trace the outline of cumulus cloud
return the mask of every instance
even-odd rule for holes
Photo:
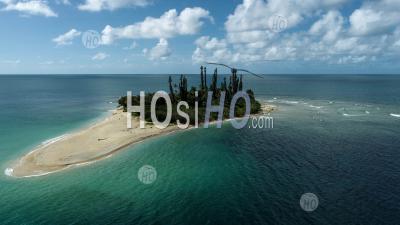
[[[71,29],[71,30],[65,33],[60,35],[52,40],[54,42],[58,45],[68,45],[72,44],[72,40],[77,37],[81,35],[81,32],[76,30],[77,29]]]
[[[337,40],[337,39],[343,30],[344,19],[340,12],[336,11],[329,11],[328,13],[324,15],[321,19],[315,22],[310,29],[310,33],[314,35],[321,35],[323,41],[331,42]]]
[[[221,39],[221,40],[214,37],[212,38],[208,36],[204,36],[199,38],[195,41],[195,43],[197,47],[195,51],[192,56],[192,60],[196,63],[203,63],[208,60],[209,61],[229,61],[233,58],[232,53],[228,48],[228,44],[226,40],[225,39]]]
[[[244,0],[243,3],[237,6],[233,14],[229,15],[228,19],[225,24],[226,30],[229,32],[239,32],[253,30],[264,30],[269,29],[270,21],[274,16],[278,15],[287,19],[288,24],[288,28],[294,27],[298,24],[307,16],[318,10],[333,8],[345,2],[345,0],[310,0],[304,1],[282,0],[271,0],[267,1],[263,0]]]
[[[195,42],[196,47],[192,55],[193,62],[215,61],[231,63],[243,63],[255,61],[272,60],[318,60],[336,64],[355,63],[361,63],[378,59],[386,55],[400,55],[400,14],[398,14],[400,2],[395,0],[382,0],[364,3],[359,9],[355,9],[348,19],[337,9],[346,1],[340,0],[310,0],[306,1],[280,0],[244,0],[225,21],[225,37],[219,38],[205,36],[198,38]],[[274,15],[278,15],[287,20],[287,29],[279,33],[273,31],[269,25]]]
[[[375,35],[385,33],[393,29],[400,24],[400,1],[392,0],[381,0],[379,1],[373,1],[364,3],[361,8],[356,10],[351,14],[350,18],[350,22],[351,26],[350,30],[353,34],[361,36],[368,35]]]
[[[92,57],[92,60],[95,60],[100,61],[105,59],[109,57],[109,55],[105,53],[101,52],[98,53]]]
[[[198,33],[203,24],[202,19],[208,19],[212,20],[212,18],[207,10],[197,7],[193,8],[185,8],[179,15],[176,9],[172,9],[166,12],[160,18],[147,17],[144,21],[123,27],[114,27],[107,25],[102,32],[102,44],[110,44],[117,39],[136,39],[145,38],[150,39],[171,38],[180,35],[192,35]]]
[[[144,49],[143,52],[148,58],[150,60],[164,60],[168,58],[171,54],[172,53],[167,40],[165,39],[160,39],[156,46],[149,50],[148,49]]]
[[[230,58],[232,62],[243,61],[247,61],[270,60],[295,57],[296,53],[296,49],[295,45],[299,45],[299,41],[292,38],[286,37],[288,44],[276,44],[283,41],[285,35],[278,34],[273,28],[276,19],[282,19],[287,26],[286,29],[291,29],[299,25],[304,19],[316,14],[322,10],[334,10],[344,2],[344,0],[312,0],[304,1],[282,0],[244,0],[243,3],[238,5],[232,15],[229,15],[225,24],[226,36],[222,41],[226,43],[224,48],[221,47],[216,50],[204,49],[197,41],[195,52],[192,57],[195,61],[199,61],[196,56],[206,56],[211,54],[211,57],[216,60],[223,55],[223,58]],[[329,23],[333,27],[338,24],[343,23],[338,13],[331,13],[310,31],[316,35],[325,33],[327,40],[332,39],[339,34],[340,30],[330,31],[321,29],[324,24]],[[216,41],[211,38],[210,42]]]
[[[0,3],[2,3],[6,6],[2,8],[2,10],[7,11],[16,11],[29,15],[39,15],[47,17],[57,17],[58,15],[48,6],[47,1],[39,0],[22,1],[10,0],[0,0]]]
[[[150,2],[149,0],[84,0],[86,1],[82,4],[78,6],[78,10],[97,12],[95,11],[110,10],[115,10],[120,8],[131,7],[143,7],[151,3]]]

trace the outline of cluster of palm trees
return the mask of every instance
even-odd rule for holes
[[[179,85],[173,84],[172,78],[170,75],[168,80],[169,86],[169,90],[171,99],[173,103],[177,103],[179,100],[184,101],[188,101],[190,106],[196,99],[196,90],[197,92],[197,99],[200,106],[204,105],[206,101],[208,96],[208,92],[212,92],[213,100],[219,99],[221,92],[226,92],[226,102],[230,103],[231,98],[239,91],[243,90],[243,75],[237,76],[237,69],[232,69],[232,73],[229,77],[229,83],[227,83],[227,77],[225,76],[220,84],[218,89],[218,71],[216,67],[211,79],[211,82],[208,86],[207,72],[207,68],[201,65],[200,70],[200,83],[198,88],[193,86],[192,86],[190,90],[188,88],[188,84],[187,77],[183,75],[180,76]]]
[[[183,75],[180,76],[178,84],[174,84],[171,75],[168,80],[169,86],[169,95],[171,100],[173,112],[172,113],[172,121],[176,121],[177,119],[184,120],[181,116],[177,114],[177,106],[179,102],[184,101],[188,103],[189,109],[181,109],[189,115],[189,123],[193,124],[195,120],[195,106],[198,102],[198,117],[201,123],[204,119],[208,97],[208,92],[212,92],[212,105],[218,105],[222,92],[225,92],[224,107],[224,113],[223,118],[229,118],[229,109],[233,96],[239,91],[243,91],[243,76],[238,76],[237,74],[238,70],[232,68],[232,73],[229,77],[229,83],[227,83],[227,76],[224,76],[222,82],[218,86],[218,70],[215,68],[210,84],[208,84],[207,73],[207,68],[201,65],[200,70],[200,83],[198,87],[192,86],[189,91],[187,77]],[[166,118],[167,106],[164,99],[160,98],[157,102],[157,108],[156,110],[157,118],[161,119]],[[151,103],[154,93],[147,93],[145,96],[145,117],[146,121],[151,121],[151,117],[150,113],[151,109]],[[259,102],[255,100],[254,94],[252,90],[248,90],[246,91],[250,98],[251,102],[251,113],[257,113],[261,111],[261,106]],[[245,102],[241,98],[235,106],[236,111],[239,116],[245,113]],[[119,105],[123,107],[125,111],[127,108],[127,95],[119,99]],[[132,105],[140,105],[140,96],[132,96]],[[216,119],[216,114],[212,114],[210,119]]]

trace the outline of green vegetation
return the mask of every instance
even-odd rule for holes
[[[169,94],[172,104],[172,115],[171,122],[175,124],[178,118],[181,123],[186,123],[185,118],[177,114],[177,104],[181,101],[186,101],[189,106],[189,110],[182,106],[180,109],[188,114],[190,119],[190,124],[195,124],[195,102],[198,101],[198,115],[199,123],[204,122],[208,95],[209,90],[213,92],[212,99],[212,105],[219,105],[221,94],[221,92],[225,92],[224,111],[223,119],[229,118],[229,109],[233,97],[238,91],[242,91],[243,85],[243,76],[237,77],[237,70],[232,70],[232,73],[229,78],[229,84],[228,84],[225,76],[218,89],[218,74],[217,69],[215,69],[209,86],[207,83],[207,73],[206,68],[202,66],[200,69],[200,81],[199,90],[195,87],[188,88],[187,76],[181,75],[178,85],[174,84],[170,75],[168,80],[169,86]],[[157,101],[156,114],[159,121],[164,121],[167,114],[167,108],[165,99],[161,98]],[[261,104],[257,101],[255,99],[253,91],[250,89],[245,92],[249,95],[251,103],[251,114],[255,114],[261,112]],[[145,95],[145,120],[151,123],[151,101],[155,93],[149,93]],[[246,108],[244,99],[240,98],[237,102],[235,108],[235,116],[240,117],[244,115]],[[125,96],[119,99],[118,104],[123,107],[126,112],[127,108],[127,97]],[[140,95],[132,96],[132,105],[140,105]],[[218,115],[219,114],[212,112],[209,120],[216,120]],[[198,91],[198,96],[196,97],[195,92]],[[132,115],[138,116],[139,112]]]

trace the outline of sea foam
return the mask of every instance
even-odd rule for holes
[[[318,106],[310,105],[308,106],[312,108],[321,109],[322,107],[323,106]]]
[[[45,146],[50,144],[54,143],[63,139],[68,135],[65,134],[51,139],[49,139],[41,143],[41,144]]]
[[[6,168],[4,172],[4,174],[8,176],[12,176],[13,170],[12,168]]]
[[[400,114],[397,114],[391,113],[390,116],[397,117],[399,118],[400,116]]]
[[[365,116],[369,113],[363,114],[351,114],[343,113],[342,115],[346,117],[358,117]]]

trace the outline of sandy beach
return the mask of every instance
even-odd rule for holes
[[[180,129],[175,125],[171,125],[164,129],[159,129],[149,122],[144,129],[139,129],[139,118],[133,116],[132,129],[127,129],[126,124],[126,114],[121,109],[113,110],[111,115],[89,127],[74,133],[64,135],[50,140],[37,147],[22,157],[15,163],[5,170],[5,175],[16,177],[24,177],[41,176],[68,168],[74,166],[82,165],[102,159],[123,148],[151,137],[167,134]],[[262,113],[268,113],[274,111],[277,107],[269,105],[262,105]]]
[[[73,166],[79,165],[95,161],[104,158],[117,151],[127,146],[143,140],[150,137],[166,134],[179,129],[177,126],[173,125],[161,130],[148,123],[144,129],[139,129],[139,118],[133,118],[132,129],[127,129],[126,124],[126,113],[119,109],[113,111],[111,115],[107,117],[102,121],[95,124],[87,128],[75,133],[64,135],[49,142],[41,145],[31,151],[26,155],[21,158],[13,165],[5,171],[8,176],[20,177],[41,176]]]

